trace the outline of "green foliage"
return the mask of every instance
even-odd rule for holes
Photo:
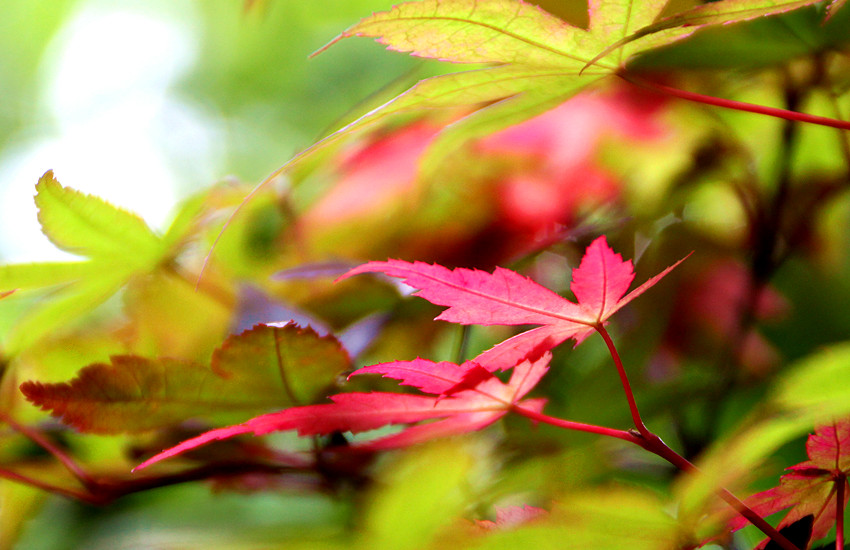
[[[806,434],[842,433],[850,412],[850,287],[848,11],[842,0],[723,0],[701,4],[655,0],[593,0],[587,3],[499,0],[335,1],[312,4],[267,0],[198,8],[206,34],[197,65],[178,87],[182,95],[207,90],[204,99],[234,132],[227,165],[252,180],[285,162],[259,186],[231,179],[182,200],[168,228],[156,232],[139,215],[62,185],[50,170],[37,181],[35,201],[43,234],[76,260],[0,265],[0,549],[59,545],[43,531],[67,533],[67,547],[102,547],[122,538],[157,547],[418,548],[751,548],[765,537],[731,513],[729,491],[762,510],[747,494],[776,495],[781,468],[802,463],[794,473],[830,483],[819,501],[782,492],[783,506],[828,504],[811,546],[842,546],[843,469],[832,471],[804,445]],[[31,92],[44,43],[28,42],[17,57],[0,52],[0,89],[10,102]],[[70,1],[41,16],[45,2],[0,7],[0,25],[53,36]],[[0,115],[3,142],[34,110]],[[335,40],[307,65],[296,61],[364,14]],[[387,276],[403,275],[420,296],[449,308],[442,313]],[[339,120],[338,114],[391,79],[388,85]],[[380,52],[354,37],[372,38],[400,55]],[[165,457],[170,461],[130,474],[131,468]],[[377,273],[333,283],[350,270]],[[768,524],[758,528],[789,550]],[[627,295],[632,279],[648,282]],[[555,347],[571,337],[583,345]]]

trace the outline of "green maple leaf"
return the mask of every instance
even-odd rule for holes
[[[678,40],[705,26],[730,23],[783,12],[812,4],[815,0],[721,0],[658,20],[668,0],[589,0],[589,28],[577,27],[521,0],[419,0],[398,5],[387,11],[373,14],[344,32],[327,46],[347,37],[373,37],[392,50],[454,63],[487,65],[481,68],[452,73],[423,80],[405,92],[354,121],[303,152],[283,169],[347,135],[394,115],[431,108],[466,108],[470,113],[449,126],[432,148],[431,155],[438,157],[464,141],[491,133],[543,113],[603,79],[612,78],[625,69],[633,56]]]
[[[54,177],[51,170],[39,179],[35,201],[39,211],[38,216],[43,232],[57,248],[88,258],[83,261],[35,263],[0,266],[0,293],[20,289],[52,289],[50,300],[42,300],[17,323],[5,343],[7,353],[14,354],[33,344],[49,333],[83,316],[114,294],[133,276],[157,269],[181,238],[171,230],[164,238],[155,234],[139,216],[114,206],[97,197],[87,195],[61,185]],[[185,223],[180,229],[186,231]]]

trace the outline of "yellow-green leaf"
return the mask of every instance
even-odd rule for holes
[[[0,289],[28,289],[46,287],[73,282],[93,275],[97,268],[93,263],[84,262],[53,262],[5,265],[0,266]]]
[[[5,351],[11,355],[16,354],[52,332],[64,329],[75,320],[87,314],[105,301],[121,287],[132,274],[132,270],[126,266],[116,265],[106,261],[98,262],[91,261],[91,275],[63,289],[54,296],[40,302],[15,325],[6,342]]]
[[[406,454],[380,479],[373,493],[365,523],[365,531],[360,548],[391,550],[412,550],[426,547],[433,537],[462,511],[468,497],[464,489],[472,472],[475,459],[469,446],[457,440],[439,442]]]
[[[99,198],[64,187],[55,178],[50,170],[41,177],[36,187],[37,193],[35,200],[39,210],[38,217],[45,235],[58,247],[69,252],[91,257],[120,258],[135,265],[147,265],[159,255],[161,248],[159,239],[139,216],[114,206]]]

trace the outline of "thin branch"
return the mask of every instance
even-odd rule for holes
[[[40,489],[47,492],[63,496],[69,498],[92,504],[96,503],[97,499],[90,494],[87,490],[79,491],[50,484],[32,477],[0,467],[0,478],[27,485]]]
[[[604,340],[617,369],[628,403],[634,425],[639,433],[647,439],[651,437],[652,435],[643,422],[638,409],[631,386],[621,359],[609,334],[601,323],[594,327]]]
[[[641,87],[657,91],[666,95],[699,103],[735,110],[765,115],[792,121],[796,121],[837,128],[843,130],[850,130],[850,121],[846,121],[777,108],[720,98],[683,90],[658,83],[633,75],[621,72],[617,75],[631,83]]]
[[[719,488],[716,493],[738,513],[744,517],[772,540],[785,550],[801,550],[736,496],[725,488]],[[651,434],[651,437],[638,444],[647,450],[666,460],[679,469],[683,471],[699,474],[703,473],[695,465],[677,453],[669,447],[655,434]]]
[[[634,396],[621,359],[611,338],[606,329],[601,324],[595,327],[605,341],[620,376],[637,431],[630,432],[631,438],[621,438],[632,442],[671,463],[682,471],[697,473],[701,472],[693,464],[666,445],[661,438],[647,429],[642,420],[638,411]],[[750,508],[746,504],[725,488],[719,488],[717,494],[737,512],[758,528],[766,535],[779,544],[783,550],[801,550],[792,543]]]
[[[84,469],[71,457],[41,433],[26,426],[19,424],[6,414],[0,411],[0,420],[6,423],[15,430],[35,443],[53,456],[82,484],[89,489],[97,484],[96,482],[88,472]]]

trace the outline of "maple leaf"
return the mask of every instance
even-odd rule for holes
[[[779,13],[813,4],[816,0],[721,0],[656,21],[668,0],[591,0],[588,4],[589,24],[587,29],[574,26],[523,0],[418,0],[399,4],[387,11],[373,14],[346,30],[318,52],[347,37],[372,37],[392,50],[453,63],[485,64],[489,66],[437,76],[421,81],[405,92],[340,129],[295,157],[282,170],[350,134],[392,116],[426,108],[465,108],[473,111],[443,131],[428,153],[437,157],[451,151],[461,142],[486,135],[541,114],[602,79],[615,77],[634,55],[675,41],[691,34],[698,28]]]
[[[55,287],[51,300],[42,301],[25,315],[14,327],[6,344],[6,353],[17,353],[50,333],[88,313],[95,307],[105,301],[135,276],[155,270],[185,235],[187,226],[178,227],[179,217],[165,236],[156,235],[139,216],[110,204],[95,196],[84,194],[60,184],[49,170],[38,181],[35,200],[42,231],[54,245],[63,250],[87,257],[86,261],[50,262],[0,266],[0,289],[16,288],[22,290]]]
[[[378,392],[355,392],[331,396],[332,403],[295,407],[257,417],[238,425],[212,430],[156,455],[135,468],[144,468],[156,462],[182,453],[212,441],[249,433],[260,435],[276,431],[296,430],[300,436],[325,435],[347,431],[358,433],[394,424],[415,424],[398,433],[353,445],[360,450],[378,450],[402,447],[438,438],[479,430],[497,421],[515,407],[522,407],[539,412],[545,402],[540,399],[521,400],[537,383],[547,371],[551,355],[547,353],[532,361],[527,360],[515,366],[510,379],[506,384],[494,376],[482,381],[476,387],[460,391],[449,397]],[[462,382],[467,372],[479,366],[474,360],[459,366],[448,362],[436,363],[419,359],[409,362],[401,361],[359,369],[354,375],[380,373],[432,394],[440,393]],[[430,419],[442,419],[435,422],[416,424]]]
[[[850,472],[850,417],[846,419],[817,427],[814,434],[809,436],[806,445],[808,460],[786,469],[790,472],[782,476],[778,486],[750,497],[744,502],[758,514],[764,517],[790,507],[791,509],[777,527],[782,529],[808,516],[812,516],[811,540],[815,541],[826,536],[836,520],[837,512],[846,508],[850,487],[846,478]],[[733,531],[744,527],[749,522],[741,517],[737,517],[730,522]],[[757,545],[756,550],[763,550],[770,541],[766,540]],[[839,495],[844,495],[840,503],[838,500]]]
[[[84,368],[71,381],[60,383],[24,382],[20,388],[28,400],[81,431],[101,434],[130,433],[173,425],[189,418],[214,417],[236,413],[246,416],[281,407],[313,402],[326,391],[340,373],[350,368],[350,360],[338,341],[330,336],[321,337],[312,329],[289,324],[282,327],[260,325],[228,338],[213,354],[210,366],[168,358],[149,359],[136,356],[112,356],[109,364],[97,363]]]
[[[339,279],[367,272],[378,272],[403,279],[406,284],[417,289],[414,294],[435,304],[448,307],[435,319],[464,324],[495,325],[543,325],[538,328],[520,334],[496,346],[479,358],[480,364],[507,368],[537,350],[551,348],[570,338],[580,342],[595,329],[602,326],[613,314],[651,287],[685,259],[680,260],[627,294],[635,274],[631,260],[625,261],[610,248],[605,237],[601,236],[589,245],[578,268],[572,271],[571,289],[578,301],[573,302],[513,271],[498,267],[493,273],[463,268],[450,270],[440,265],[396,260],[366,263],[351,270]]]

